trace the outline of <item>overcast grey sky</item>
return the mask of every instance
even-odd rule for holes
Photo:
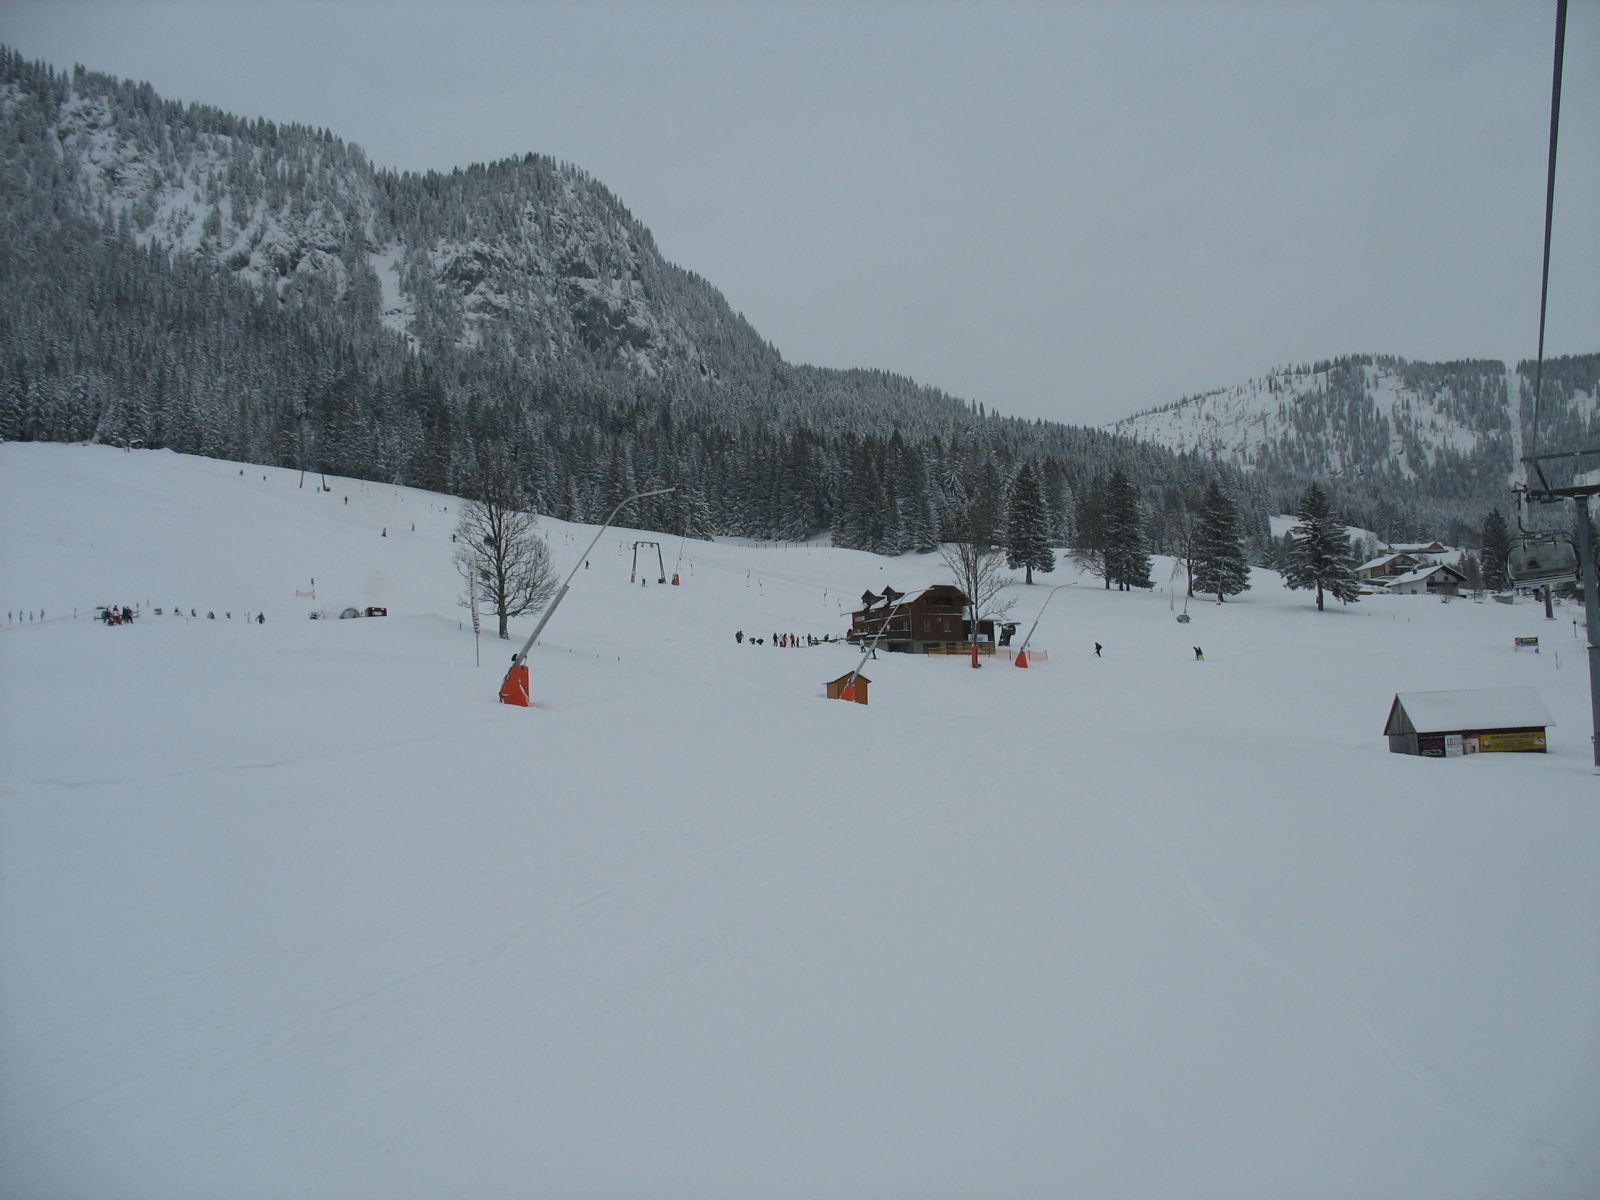
[[[1365,351],[1422,359],[1534,355],[1555,3],[876,4],[90,3],[0,2],[0,38],[29,56],[151,82],[163,96],[334,130],[385,168],[440,169],[535,151],[579,164],[603,182],[651,229],[666,256],[709,279],[790,361],[890,369],[1012,414],[1094,423],[1257,375],[1276,364]],[[1547,351],[1600,351],[1600,0],[1577,0],[1570,8]]]

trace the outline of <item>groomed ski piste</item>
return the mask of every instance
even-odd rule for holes
[[[621,528],[605,535],[529,659],[534,709],[496,703],[512,643],[485,634],[479,668],[451,557],[457,500],[399,487],[315,476],[158,452],[11,443],[0,447],[0,608],[45,616],[0,631],[0,1191],[26,1198],[438,1197],[785,1198],[1595,1197],[1600,1189],[1600,785],[1589,769],[1587,678],[1571,609],[1382,596],[1323,613],[1267,571],[1228,605],[1191,600],[1189,624],[1174,621],[1168,560],[1156,560],[1157,591],[1115,594],[1088,577],[1054,597],[1033,640],[1049,657],[1032,667],[886,654],[867,664],[869,706],[825,700],[822,685],[856,663],[847,647],[774,648],[772,633],[843,635],[860,593],[948,580],[936,554],[893,559],[822,547],[687,542],[678,586],[628,583],[633,540],[660,540],[672,573],[680,539]],[[1550,752],[1429,760],[1390,754],[1381,732],[1394,692],[1529,684],[1555,715]],[[563,573],[594,530],[540,522]],[[1024,629],[1053,585],[1077,578],[1069,564],[1018,592]],[[385,605],[387,619],[307,620],[308,611]],[[141,607],[139,620],[115,629],[89,619],[106,602]]]

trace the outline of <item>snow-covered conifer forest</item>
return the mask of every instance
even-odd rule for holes
[[[1032,462],[1052,541],[1065,546],[1082,494],[1119,469],[1137,491],[1153,549],[1176,553],[1212,479],[1234,495],[1257,562],[1266,560],[1268,514],[1290,511],[1311,475],[1333,475],[1334,501],[1352,522],[1391,538],[1446,536],[1450,520],[1475,530],[1510,476],[1503,365],[1342,363],[1273,376],[1259,390],[1293,399],[1293,437],[1264,420],[1253,439],[1173,435],[1174,415],[1140,417],[1109,431],[1006,418],[893,374],[789,364],[701,277],[663,260],[649,233],[603,185],[573,165],[537,156],[420,175],[378,170],[332,131],[244,119],[84,69],[62,74],[0,47],[0,220],[8,252],[0,262],[0,438],[151,446],[462,492],[482,455],[514,458],[536,510],[568,520],[592,520],[636,486],[677,487],[640,516],[657,529],[795,539],[826,530],[838,545],[891,553],[931,548],[978,507],[999,514],[1021,463]],[[1596,358],[1558,368],[1549,427],[1591,419]],[[1403,385],[1405,402],[1376,415],[1360,397],[1364,370]],[[1454,432],[1421,449],[1424,427],[1436,412],[1456,413]]]

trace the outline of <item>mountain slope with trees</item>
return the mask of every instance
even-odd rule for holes
[[[1545,363],[1536,440],[1534,430],[1534,362],[1522,361],[1513,369],[1496,359],[1424,364],[1391,357],[1360,355],[1278,369],[1260,379],[1194,396],[1115,422],[1109,430],[1248,471],[1285,498],[1306,477],[1323,479],[1349,521],[1395,541],[1425,534],[1466,545],[1489,507],[1506,504],[1526,446],[1560,451],[1600,443],[1600,354],[1554,358]]]
[[[1264,528],[1269,502],[1237,472],[1099,430],[1006,418],[891,373],[790,365],[704,279],[663,260],[648,232],[607,189],[574,166],[536,156],[424,175],[379,170],[329,131],[240,118],[81,68],[65,74],[0,48],[0,438],[146,445],[469,493],[485,458],[510,461],[530,505],[558,518],[594,521],[629,491],[670,485],[673,495],[643,504],[634,519],[655,529],[793,539],[829,532],[837,544],[892,553],[929,547],[979,523],[1003,530],[1011,484],[1029,463],[1050,540],[1065,545],[1079,493],[1118,470],[1141,491],[1156,547],[1165,546],[1171,513],[1195,507],[1209,481],[1223,479],[1255,526]]]

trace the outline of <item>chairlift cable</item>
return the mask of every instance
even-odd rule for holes
[[[1567,0],[1557,0],[1557,14],[1552,81],[1552,91],[1547,176],[1547,188],[1543,251],[1540,310],[1534,396],[1534,414],[1531,431],[1529,453],[1525,460],[1537,454],[1541,404],[1543,358],[1546,326],[1549,269],[1558,142],[1558,133],[1567,7]],[[1549,484],[1539,463],[1533,462],[1541,483],[1548,489]]]

